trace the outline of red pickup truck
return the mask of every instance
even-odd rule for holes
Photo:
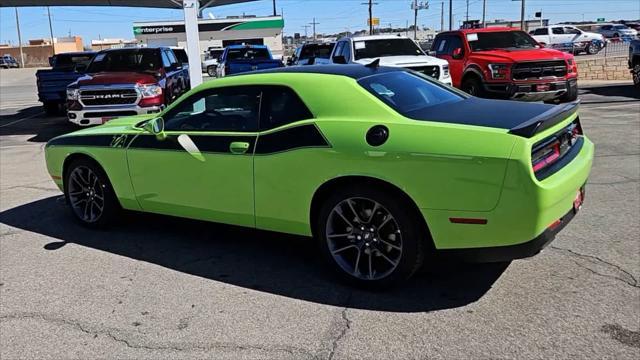
[[[101,124],[115,117],[144,114],[159,112],[183,93],[189,89],[189,76],[182,63],[171,48],[165,47],[156,48],[130,48],[103,50],[96,54],[86,70],[86,75],[78,79],[67,87],[67,104],[69,121],[84,126]]]
[[[512,28],[485,28],[481,29],[464,29],[440,33],[436,36],[431,49],[435,56],[448,61],[453,85],[474,96],[513,99],[531,101],[560,102],[569,102],[577,99],[578,89],[577,82],[578,74],[573,55],[556,50],[545,48],[525,32]]]

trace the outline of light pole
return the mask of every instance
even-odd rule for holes
[[[421,10],[425,10],[429,8],[429,4],[428,1],[423,1],[419,3],[417,2],[419,1],[415,0],[414,1],[411,5],[411,6],[414,11],[414,40],[417,40],[417,23],[418,11]]]
[[[17,7],[15,8],[16,22],[18,39],[20,55],[21,66],[23,69],[25,64],[24,60],[24,56],[22,44],[20,28],[19,20],[19,16]]]
[[[52,49],[52,55],[55,55],[55,47],[53,34],[51,18],[50,8],[51,7],[47,6],[47,11],[49,24],[50,32],[50,37]]]

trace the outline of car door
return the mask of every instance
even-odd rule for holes
[[[453,86],[460,87],[465,65],[465,55],[466,50],[460,36],[453,34],[448,35],[444,35],[438,38],[434,44],[433,49],[436,53],[437,57],[445,60],[449,63],[449,67]],[[455,58],[453,54],[456,49],[461,49],[462,53]]]
[[[276,230],[288,229],[294,233],[305,233],[308,227],[305,223],[291,220],[308,216],[307,197],[316,189],[304,189],[305,183],[310,185],[311,181],[299,181],[309,174],[308,168],[314,166],[308,156],[321,149],[329,149],[329,145],[314,122],[314,116],[295,91],[285,86],[271,85],[263,87],[263,104],[260,119],[260,131],[255,149],[254,164],[256,227],[263,229]]]
[[[260,89],[250,86],[238,86],[203,90],[186,98],[162,114],[165,124],[165,139],[159,139],[153,135],[141,134],[131,141],[127,152],[131,181],[141,208],[146,211],[246,226],[254,226],[253,150],[256,142],[261,96]]]
[[[550,46],[551,42],[550,39],[549,28],[545,27],[540,28],[536,29],[533,32],[533,36],[535,40],[546,45],[549,44]]]
[[[550,36],[551,44],[555,45],[559,45],[569,43],[573,42],[572,41],[573,35],[571,34],[566,34],[563,27],[561,26],[555,26],[557,27],[552,27],[552,33]]]

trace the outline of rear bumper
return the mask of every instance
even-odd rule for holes
[[[458,249],[440,250],[438,253],[443,256],[457,259],[469,262],[503,262],[531,257],[539,253],[549,244],[554,240],[556,235],[574,218],[577,212],[576,210],[571,210],[559,219],[559,224],[554,227],[550,227],[538,236],[531,240],[520,244],[505,246],[466,249]]]
[[[573,78],[568,80],[530,83],[485,83],[484,86],[486,92],[496,97],[527,101],[548,101],[556,99],[565,94],[570,88],[577,87],[577,79]],[[547,89],[538,92],[539,86],[545,86]]]
[[[99,125],[104,123],[112,118],[118,117],[156,113],[160,112],[163,107],[159,106],[141,107],[137,105],[114,105],[106,107],[85,107],[80,110],[68,110],[67,115],[69,121],[78,125],[82,126]]]

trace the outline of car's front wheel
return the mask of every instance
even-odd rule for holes
[[[640,87],[640,63],[638,63],[634,65],[632,72],[633,81],[636,87]]]
[[[473,77],[468,77],[463,81],[462,86],[462,90],[467,93],[473,96],[480,97],[485,97],[485,93],[483,85],[480,79]]]
[[[216,66],[208,66],[207,69],[207,74],[211,77],[216,77]]]
[[[392,193],[386,192],[374,187],[358,186],[351,186],[334,191],[322,205],[317,221],[315,234],[327,262],[337,275],[350,283],[369,288],[385,288],[406,280],[421,266],[424,256],[425,233],[422,228],[422,224],[410,206]]]
[[[91,227],[102,227],[112,222],[120,209],[120,206],[108,178],[102,168],[94,162],[88,159],[81,158],[74,161],[69,165],[64,178],[64,191],[66,200],[74,216],[78,220],[84,225]]]

